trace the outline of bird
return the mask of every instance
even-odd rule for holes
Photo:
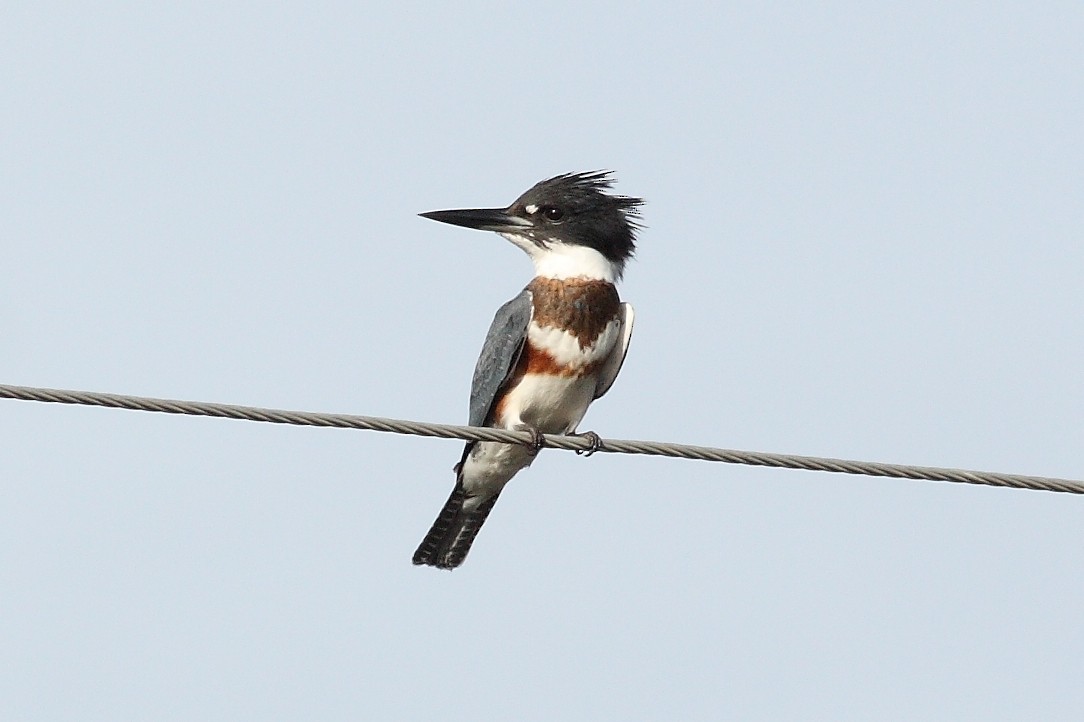
[[[524,289],[496,312],[474,370],[469,403],[469,425],[530,432],[531,444],[515,444],[481,441],[468,441],[454,469],[456,486],[413,556],[413,564],[449,570],[460,567],[506,484],[523,468],[529,467],[544,444],[543,434],[577,435],[590,441],[589,455],[603,446],[596,432],[575,433],[590,404],[610,390],[626,358],[634,322],[634,307],[620,299],[616,286],[635,251],[643,199],[613,194],[614,173],[602,170],[559,175],[536,183],[506,208],[441,210],[418,214],[425,218],[458,226],[497,233],[527,254],[536,273]]]

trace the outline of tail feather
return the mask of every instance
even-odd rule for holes
[[[468,511],[463,508],[468,497],[461,483],[457,483],[445,505],[413,556],[413,565],[428,565],[443,569],[453,569],[461,565],[468,553],[474,540],[497,500],[499,492],[486,499],[475,509]]]

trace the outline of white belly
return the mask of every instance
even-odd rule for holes
[[[524,423],[550,434],[564,434],[573,431],[582,419],[593,399],[596,382],[593,376],[574,378],[547,375],[527,374],[509,393],[503,407],[503,413],[500,421],[502,428],[514,428]]]
[[[596,383],[594,377],[574,378],[528,374],[509,392],[500,426],[511,429],[526,423],[546,434],[565,434],[575,430],[593,399]],[[499,490],[520,470],[530,465],[534,458],[527,446],[503,444],[494,442],[477,442],[464,463],[463,482],[470,494],[487,496]]]
[[[527,425],[547,434],[565,434],[575,431],[595,396],[597,385],[596,373],[583,376],[527,373],[508,393],[501,405],[500,418],[493,420],[496,427],[511,429]],[[493,442],[477,442],[464,462],[462,480],[470,496],[466,504],[475,504],[497,492],[520,470],[530,465],[535,457],[525,445],[512,445]],[[576,337],[563,330],[539,326],[532,322],[528,328],[528,343],[545,352],[560,366],[577,372],[600,365],[612,351],[620,334],[620,322],[616,320],[604,329],[590,346],[583,348]]]

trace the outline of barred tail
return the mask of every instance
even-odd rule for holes
[[[442,569],[454,569],[462,564],[481,527],[497,500],[499,492],[481,502],[474,510],[466,510],[467,494],[461,483],[457,483],[449,498],[430,529],[413,556],[413,565],[427,565]]]

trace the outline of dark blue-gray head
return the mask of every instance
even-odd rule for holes
[[[465,209],[428,212],[419,215],[427,218],[464,227],[497,232],[512,240],[535,259],[560,246],[583,247],[594,249],[610,263],[618,277],[635,250],[636,233],[641,227],[638,208],[644,202],[638,198],[608,194],[615,180],[608,170],[560,175],[537,183],[505,209]]]

